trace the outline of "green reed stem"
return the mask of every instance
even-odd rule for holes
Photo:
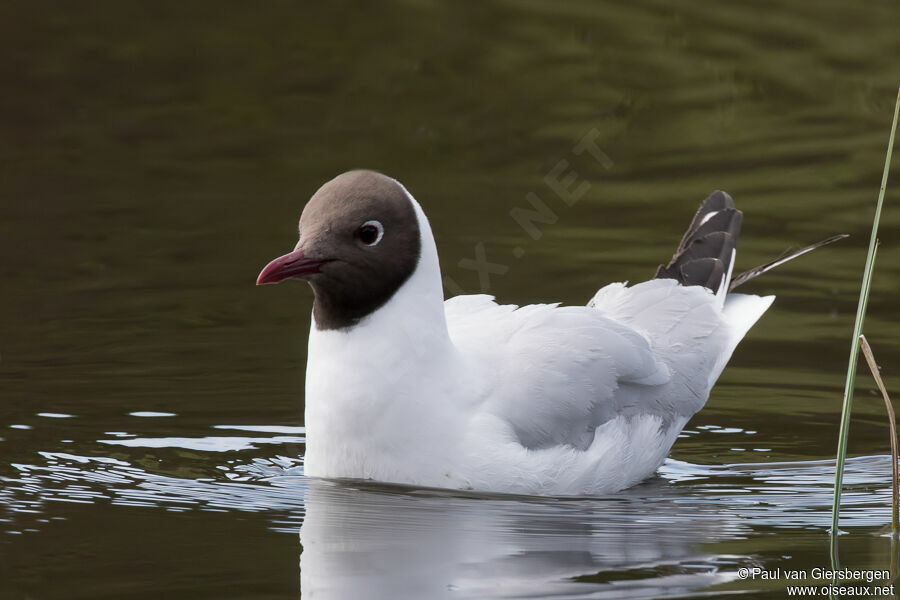
[[[900,89],[897,96],[881,184],[872,229],[854,327],[846,380],[837,451],[832,517],[831,540],[832,563],[837,564],[837,539],[839,531],[839,520],[843,473],[849,432],[850,417],[859,349],[859,338],[862,333],[877,248],[877,234],[889,172],[900,107]]]

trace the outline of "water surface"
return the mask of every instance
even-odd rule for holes
[[[78,5],[16,2],[0,7],[0,70],[7,92],[0,99],[0,587],[0,596],[14,598],[295,598],[314,589],[327,598],[527,597],[608,598],[702,597],[753,591],[756,597],[785,597],[785,582],[743,581],[741,567],[825,568],[834,449],[849,338],[899,72],[896,3],[798,3],[536,2],[431,3],[411,0],[377,4],[342,2],[232,10],[215,3]],[[301,284],[258,289],[252,283],[262,264],[293,246],[301,206],[322,182],[354,166],[379,169],[402,180],[430,215],[450,291],[489,291],[504,303],[584,302],[606,281],[642,281],[669,258],[699,201],[715,188],[727,189],[745,212],[738,268],[749,268],[793,246],[847,231],[852,239],[804,258],[748,285],[749,291],[779,298],[735,354],[704,410],[692,419],[657,478],[619,495],[583,501],[488,497],[308,480],[303,475],[303,370],[311,298]],[[889,567],[889,449],[881,402],[864,374],[858,380],[841,542],[842,566],[877,569]],[[866,330],[890,388],[900,361],[896,305],[900,271],[898,201],[890,186]],[[532,236],[509,215],[532,193],[547,203],[558,219]],[[589,186],[574,206],[563,202],[547,184],[562,162]],[[464,263],[478,252],[507,270],[484,281]],[[575,149],[589,134],[608,160]]]

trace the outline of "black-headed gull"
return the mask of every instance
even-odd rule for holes
[[[655,278],[632,286],[614,282],[600,289],[586,306],[499,305],[488,295],[461,295],[445,301],[435,239],[422,207],[398,181],[379,173],[361,170],[342,174],[319,188],[301,213],[299,241],[292,252],[267,264],[256,283],[275,283],[292,277],[306,280],[315,292],[306,381],[305,420],[307,438],[304,472],[313,477],[356,478],[431,487],[558,496],[603,494],[620,490],[651,476],[662,463],[684,425],[702,406],[739,341],[770,306],[774,298],[730,293],[731,274],[742,216],[726,193],[715,191],[699,209],[669,265],[660,267]]]

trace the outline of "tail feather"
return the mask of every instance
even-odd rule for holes
[[[699,285],[716,292],[728,284],[726,273],[730,273],[742,222],[743,213],[735,208],[733,200],[727,193],[717,190],[705,199],[698,210],[676,251],[668,265],[660,265],[654,278],[671,278],[686,286]]]
[[[709,376],[709,388],[713,385],[740,341],[773,302],[775,296],[761,296],[730,293],[734,288],[796,257],[849,236],[841,234],[792,252],[787,252],[774,260],[749,270],[732,278],[737,243],[744,214],[735,208],[733,200],[727,193],[717,190],[704,200],[683,237],[670,262],[666,266],[660,265],[654,279],[673,279],[684,286],[702,286],[714,292],[725,324],[727,336],[723,350],[717,357]],[[595,297],[591,305],[598,305],[600,296],[608,289],[612,291],[612,286],[606,286]]]
[[[717,357],[715,365],[711,372],[709,382],[710,387],[715,383],[739,343],[751,328],[766,311],[775,299],[772,295],[763,297],[738,293],[736,294],[728,294],[725,300],[723,310],[723,316],[728,328],[728,342],[723,352]]]

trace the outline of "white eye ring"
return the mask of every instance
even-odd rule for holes
[[[378,220],[371,220],[362,224],[357,231],[357,237],[365,246],[372,247],[377,245],[382,240],[384,233],[384,227]],[[377,233],[374,241],[367,241],[366,237],[370,237],[371,233],[370,228],[374,228]]]

